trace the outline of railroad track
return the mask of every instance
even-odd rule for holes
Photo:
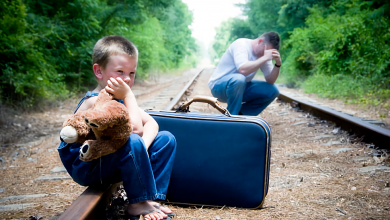
[[[362,137],[362,141],[368,143],[373,143],[383,149],[390,150],[390,130],[372,124],[357,117],[352,116],[348,114],[338,111],[328,107],[313,103],[307,101],[287,93],[281,92],[278,98],[283,101],[291,103],[292,107],[301,109],[319,118],[333,122],[343,130],[347,131],[352,134]]]
[[[390,130],[387,130],[378,126],[373,125],[360,119],[330,108],[311,103],[283,92],[277,97],[283,101],[291,103],[294,108],[298,108],[310,113],[315,116],[333,122],[342,129],[363,137],[365,142],[371,142],[376,144],[382,148],[389,149],[390,145]],[[75,220],[76,219],[105,219],[105,208],[110,203],[111,195],[117,188],[118,184],[96,187],[88,187],[66,210],[59,218],[60,220],[67,219]],[[166,111],[172,110],[183,98],[188,90],[194,83],[201,73],[203,71],[200,71],[193,77],[169,103],[164,109]]]

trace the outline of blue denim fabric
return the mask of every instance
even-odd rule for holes
[[[227,108],[231,114],[236,115],[240,112],[245,115],[257,116],[259,114],[280,94],[276,86],[263,81],[253,80],[247,83],[245,76],[240,73],[226,75],[219,79],[217,83],[214,86],[211,91],[212,95],[222,102],[226,102],[229,106]]]
[[[122,181],[130,203],[137,203],[142,201],[159,199],[165,200],[173,165],[176,149],[176,141],[173,135],[166,131],[160,131],[157,135],[147,152],[142,138],[136,134],[131,134],[128,140],[124,146],[114,153],[102,157],[89,162],[84,162],[79,159],[79,151],[82,144],[79,143],[69,144],[61,142],[58,148],[59,155],[66,169],[74,181],[84,186],[113,183]]]

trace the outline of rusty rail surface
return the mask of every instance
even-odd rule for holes
[[[169,111],[173,109],[176,104],[179,104],[179,102],[182,98],[187,90],[191,87],[196,80],[199,75],[204,71],[202,70],[194,76],[184,87],[171,101],[164,109],[164,111]]]
[[[106,219],[105,212],[105,208],[111,203],[111,199],[112,193],[116,191],[117,187],[120,183],[113,184],[104,186],[91,186],[86,189],[61,215],[58,220],[95,220]],[[164,108],[164,110],[171,110],[179,102],[186,92],[196,80],[203,70],[194,76],[176,96],[172,100],[167,107]]]
[[[305,100],[292,96],[280,91],[278,98],[284,101],[289,103],[296,102],[299,108],[313,115],[322,119],[334,122],[338,126],[342,129],[356,135],[364,137],[363,141],[367,143],[373,143],[377,145],[383,149],[390,149],[390,130],[385,129],[381,127],[371,124],[361,119],[336,110],[330,108],[325,106],[321,106],[317,104],[311,103]]]

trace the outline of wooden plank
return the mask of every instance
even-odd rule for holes
[[[86,189],[65,211],[59,218],[59,220],[76,220],[105,219],[105,208],[110,202],[112,194],[117,188],[120,183],[110,184],[112,185],[100,186],[91,186]]]

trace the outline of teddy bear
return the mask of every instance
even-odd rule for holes
[[[125,105],[115,100],[112,95],[108,93],[103,88],[100,92],[92,108],[85,111],[79,111],[65,120],[63,127],[60,133],[60,140],[67,143],[84,143],[80,148],[80,160],[87,162],[112,153],[121,148],[127,141],[132,131],[132,127],[130,123],[130,119],[128,110]]]

